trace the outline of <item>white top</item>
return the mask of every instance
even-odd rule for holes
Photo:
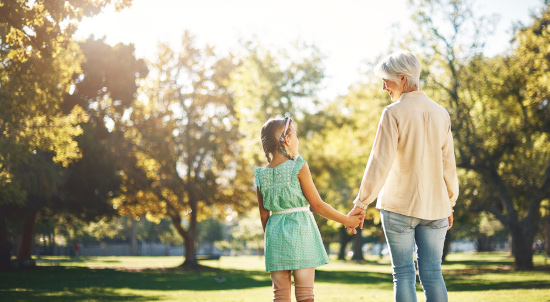
[[[429,220],[441,219],[450,216],[459,194],[459,190],[450,117],[448,113],[443,107],[429,99],[423,91],[414,91],[402,94],[400,100],[386,107],[382,114],[374,142],[355,204],[366,206],[374,201],[378,197],[376,208],[408,216]]]

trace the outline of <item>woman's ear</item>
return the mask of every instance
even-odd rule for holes
[[[407,76],[403,74],[401,74],[400,77],[401,84],[403,85],[407,84]]]

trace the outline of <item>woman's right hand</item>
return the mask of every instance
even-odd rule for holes
[[[359,213],[349,216],[347,216],[348,220],[345,225],[346,227],[355,229],[356,228],[363,222],[365,215]]]

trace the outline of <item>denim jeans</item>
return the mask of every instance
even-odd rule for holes
[[[381,210],[381,217],[386,239],[389,245],[393,273],[394,291],[394,297],[396,302],[417,302],[415,285],[416,281],[416,272],[414,262],[414,252],[416,243],[418,269],[420,281],[424,291],[426,302],[444,302],[448,301],[446,288],[442,274],[441,267],[443,248],[448,225],[448,218],[437,220],[426,220],[402,215],[392,212]]]

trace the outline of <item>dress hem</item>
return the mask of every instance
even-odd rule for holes
[[[298,266],[292,265],[274,268],[269,269],[267,268],[266,267],[266,272],[276,271],[289,270],[294,270],[307,268],[314,267],[316,268],[324,265],[330,263],[330,261],[323,261],[315,263],[314,263],[310,265],[304,265]]]

